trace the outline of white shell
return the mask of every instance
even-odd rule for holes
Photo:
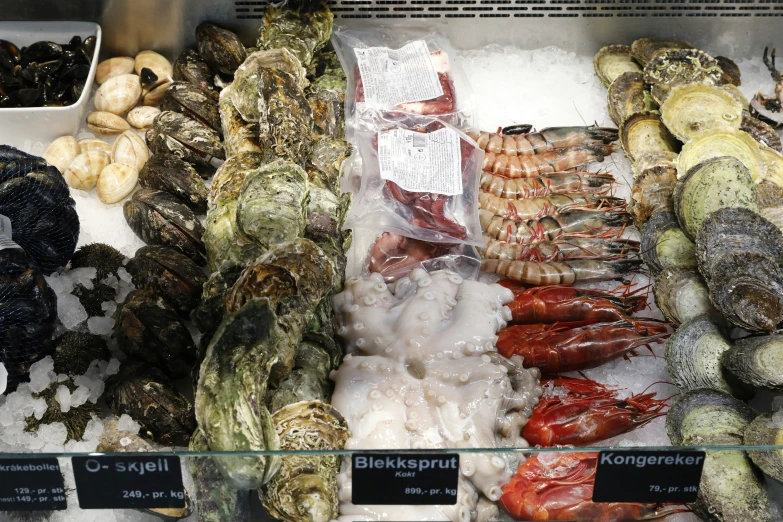
[[[126,74],[109,79],[99,88],[95,95],[94,100],[95,108],[99,111],[104,111],[119,115],[126,113],[137,104],[142,93],[140,81],[138,76],[131,74]]]
[[[118,76],[132,73],[134,69],[135,58],[127,57],[115,57],[103,61],[97,66],[96,70],[95,79],[98,84],[102,84],[110,79]]]
[[[135,168],[119,163],[115,163],[105,167],[98,178],[97,189],[98,196],[101,201],[106,204],[111,204],[119,202],[133,192],[138,180],[139,173]]]
[[[110,164],[111,160],[109,154],[100,150],[91,150],[77,156],[71,163],[63,175],[65,180],[70,187],[77,189],[88,191],[95,187],[99,177],[104,168]]]
[[[124,132],[118,137],[113,146],[111,154],[112,163],[118,163],[130,166],[140,171],[149,158],[150,154],[146,144],[142,138],[134,130],[129,130]]]
[[[143,68],[151,69],[158,77],[158,82],[169,82],[173,81],[173,67],[170,61],[163,56],[156,52],[148,50],[138,53],[135,59],[135,70],[136,74],[140,75]]]
[[[112,146],[106,142],[99,138],[85,138],[78,141],[81,153],[86,152],[90,150],[100,150],[106,152],[107,154],[111,154]]]
[[[93,132],[104,135],[110,135],[119,134],[130,129],[130,125],[121,117],[109,112],[99,111],[90,113],[87,118],[88,128]]]
[[[158,108],[147,106],[140,106],[134,108],[128,113],[127,118],[128,123],[137,129],[142,130],[148,130],[152,128],[155,117],[162,111]]]
[[[66,170],[72,161],[82,152],[75,138],[71,136],[63,136],[53,141],[46,150],[43,157],[49,164],[55,167],[62,173]]]
[[[160,84],[150,91],[145,91],[142,97],[142,102],[144,106],[154,106],[158,105],[165,95],[171,83],[170,81],[167,81],[161,84]]]

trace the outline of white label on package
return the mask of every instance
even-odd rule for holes
[[[433,99],[443,95],[443,89],[430,57],[426,42],[418,40],[396,50],[384,47],[354,48],[364,90],[364,102],[373,105],[395,106],[408,102],[415,102]]]
[[[19,245],[12,241],[12,224],[9,218],[3,215],[0,215],[0,250],[12,248],[21,248]]]
[[[460,136],[454,129],[445,128],[429,133],[423,133],[400,129],[378,133],[378,154],[381,178],[392,181],[404,189],[413,192],[428,192],[446,195],[458,195],[463,193],[461,165]]]

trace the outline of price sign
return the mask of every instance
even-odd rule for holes
[[[145,456],[90,456],[72,458],[73,467],[80,508],[85,509],[125,509],[148,508],[182,508],[186,504],[179,459],[175,457]]]
[[[454,505],[457,501],[457,490],[459,471],[459,456],[450,454],[439,455],[429,454],[374,454],[369,453],[352,455],[352,503],[358,505]]]
[[[64,510],[67,506],[63,478],[57,458],[30,458],[26,459],[0,459],[0,511]]]
[[[607,451],[599,452],[594,489],[592,500],[596,502],[681,503],[689,503],[696,501],[705,455],[704,451],[677,450]]]

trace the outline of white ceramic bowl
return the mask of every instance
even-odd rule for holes
[[[84,39],[90,36],[96,36],[95,53],[82,95],[78,101],[70,106],[62,107],[0,108],[0,144],[9,145],[29,151],[31,145],[40,142],[46,144],[63,135],[75,135],[78,131],[85,115],[96,70],[101,43],[101,29],[98,24],[89,22],[0,22],[0,39],[7,40],[22,48],[38,41],[51,41],[61,44],[68,43],[73,36],[78,35]]]

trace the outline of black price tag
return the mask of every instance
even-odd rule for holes
[[[72,461],[79,503],[81,509],[125,509],[148,508],[182,508],[185,504],[185,499],[179,457],[147,456],[91,456],[89,457],[73,457]]]
[[[457,501],[457,490],[459,471],[459,456],[452,454],[439,455],[433,454],[380,454],[367,453],[352,455],[352,503],[358,505],[454,505]]]
[[[27,458],[25,459],[0,459],[0,511],[63,510],[67,509],[67,505],[63,478],[57,458]]]
[[[688,503],[696,501],[706,452],[686,450],[681,451],[641,450],[639,451],[603,451],[599,453],[593,496],[593,502]]]

